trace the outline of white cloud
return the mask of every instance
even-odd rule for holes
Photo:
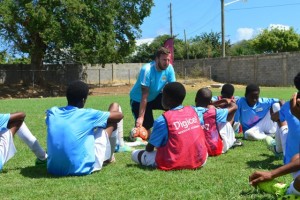
[[[289,30],[290,28],[290,26],[279,24],[270,24],[268,28],[268,30],[276,29],[276,28],[280,30]]]
[[[151,42],[155,39],[153,38],[146,38],[144,39],[140,39],[136,40],[136,45],[138,46],[142,44],[148,44],[153,43]]]
[[[249,39],[253,38],[254,34],[255,36],[256,31],[252,28],[239,28],[237,31],[237,41],[245,40],[249,40]]]

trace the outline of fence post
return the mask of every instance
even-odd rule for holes
[[[34,78],[34,73],[35,73],[33,69],[32,71],[33,75],[32,76],[33,88],[34,90],[34,84],[35,86],[34,82],[35,76]]]
[[[99,67],[99,71],[98,69],[99,72],[98,74],[99,76],[99,80],[98,78],[99,83],[99,87],[101,87],[101,69]]]
[[[131,77],[130,73],[130,69],[128,69],[128,74],[129,82],[129,86],[131,84],[130,81],[130,75]]]

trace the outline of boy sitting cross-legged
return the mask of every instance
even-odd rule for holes
[[[162,170],[189,169],[193,169],[201,167],[204,165],[207,159],[207,150],[205,144],[204,134],[200,124],[198,115],[202,117],[202,113],[197,113],[193,107],[189,106],[182,106],[182,103],[185,97],[186,93],[184,86],[180,83],[176,82],[171,82],[164,87],[162,95],[162,105],[167,111],[155,120],[152,132],[148,143],[145,150],[135,150],[132,154],[132,160],[137,163],[146,166],[155,167]],[[155,146],[158,150],[154,150]]]
[[[238,146],[242,146],[243,144],[235,138],[235,133],[232,127],[230,122],[232,120],[237,109],[235,102],[230,99],[223,99],[218,101],[223,101],[227,108],[215,108],[212,104],[211,98],[213,93],[207,88],[202,88],[198,90],[195,98],[195,102],[197,107],[197,110],[203,114],[203,121],[201,121],[205,134],[207,148],[210,156],[216,156],[226,152],[232,147]]]

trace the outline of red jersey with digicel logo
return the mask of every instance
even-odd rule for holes
[[[157,148],[156,161],[157,167],[162,170],[185,169],[194,169],[202,166],[206,162],[207,156],[207,149],[205,143],[204,133],[202,128],[197,114],[195,110],[192,107],[188,106],[178,110],[172,110],[166,111],[163,115],[166,121],[168,128],[168,140],[165,146]]]
[[[203,115],[204,123],[203,130],[204,128],[205,136],[205,141],[209,156],[216,156],[222,154],[223,144],[221,136],[220,136],[216,121],[216,109],[214,108],[209,108]]]

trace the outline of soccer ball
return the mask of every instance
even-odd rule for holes
[[[136,141],[137,137],[139,137],[144,140],[147,140],[148,138],[148,133],[146,129],[142,126],[140,127],[136,127],[132,128],[131,132],[130,133],[130,138],[132,141]]]

